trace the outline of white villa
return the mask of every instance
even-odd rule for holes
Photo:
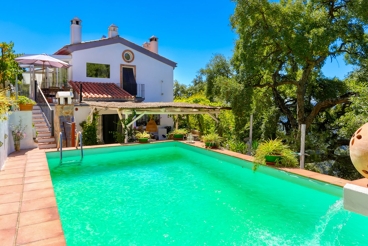
[[[141,46],[133,43],[119,36],[118,31],[118,27],[112,24],[108,28],[108,36],[97,40],[82,42],[82,21],[76,17],[71,22],[70,44],[66,45],[53,54],[60,55],[62,59],[72,65],[68,70],[68,81],[95,82],[114,83],[132,95],[139,97],[143,97],[145,102],[169,102],[173,100],[173,72],[176,66],[176,63],[158,54],[158,38],[153,36],[149,39],[150,43],[145,43]]]
[[[176,63],[158,54],[158,38],[154,36],[141,46],[131,42],[119,36],[117,26],[113,24],[108,27],[108,35],[94,41],[82,41],[82,21],[76,17],[71,20],[70,33],[70,43],[62,47],[51,56],[67,62],[71,65],[63,77],[61,70],[54,69],[53,75],[48,77],[47,81],[42,83],[42,90],[49,102],[56,102],[55,95],[62,86],[73,89],[75,99],[79,99],[81,87],[83,101],[107,101],[122,102],[126,101],[143,102],[173,102],[173,75]],[[116,129],[116,123],[119,119],[116,110],[100,110],[99,138],[105,143],[110,143],[114,141],[110,129]],[[77,129],[81,130],[79,123],[86,120],[92,108],[87,105],[75,105],[73,119],[76,123]],[[173,120],[165,114],[153,116],[159,128],[158,137],[166,133],[165,126],[173,126]],[[149,120],[148,116],[144,116],[135,124],[144,126]],[[54,80],[50,81],[51,76]],[[55,83],[56,79],[60,82]]]

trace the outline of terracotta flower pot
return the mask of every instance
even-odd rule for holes
[[[32,111],[33,109],[33,104],[19,104],[19,107],[20,111]]]
[[[18,140],[19,141],[15,141],[14,144],[15,151],[20,151],[20,141]]]

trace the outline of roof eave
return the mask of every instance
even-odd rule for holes
[[[101,46],[114,44],[119,43],[124,45],[144,54],[164,63],[174,68],[177,67],[177,63],[170,60],[160,55],[150,51],[145,48],[123,38],[119,36],[98,40],[81,43],[66,45],[57,51],[55,54],[60,54],[65,51],[69,53],[70,54],[75,51],[93,48],[99,47]]]

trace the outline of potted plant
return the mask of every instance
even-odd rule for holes
[[[207,134],[203,136],[202,135],[202,140],[205,144],[206,148],[218,148],[220,145],[222,139],[218,134],[214,133],[209,133],[211,134]]]
[[[31,111],[33,109],[33,105],[37,104],[36,103],[35,101],[25,96],[19,96],[17,101],[19,105],[20,111]]]
[[[20,118],[19,123],[20,124],[11,127],[12,134],[14,143],[14,147],[15,151],[19,151],[20,149],[20,140],[24,139],[26,136],[26,135],[25,131],[27,126],[22,126],[22,121]]]
[[[282,143],[282,141],[278,139],[273,139],[275,140],[270,140],[260,143],[256,151],[255,157],[255,161],[257,164],[282,166],[285,167],[295,167],[299,164],[295,153],[291,150],[289,146]]]
[[[172,135],[174,140],[183,140],[185,135],[187,134],[187,130],[185,129],[176,129],[174,130],[169,134]]]
[[[149,138],[150,138],[150,134],[145,131],[141,132],[137,132],[136,135],[135,135],[138,140],[139,143],[147,143]]]

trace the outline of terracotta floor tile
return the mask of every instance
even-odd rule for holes
[[[6,194],[0,195],[0,204],[15,202],[19,202],[21,198],[21,193],[10,193]]]
[[[0,172],[0,175],[5,174],[19,173],[23,173],[25,172],[24,168],[14,168],[12,169],[6,169]]]
[[[53,220],[55,221],[50,221],[37,224],[20,227],[19,227],[17,239],[16,244],[24,244],[50,238],[58,237],[63,235],[63,233],[61,225],[60,220]]]
[[[28,162],[37,162],[46,160],[45,154],[43,153],[39,153],[41,154],[33,154],[28,156],[27,161]]]
[[[14,185],[23,184],[23,178],[17,178],[13,179],[9,179],[3,180],[0,182],[0,187],[3,186],[9,186]]]
[[[18,193],[22,192],[23,188],[23,185],[21,184],[17,185],[1,186],[0,187],[0,195],[5,194],[14,193]]]
[[[17,220],[18,216],[18,213],[12,213],[14,214],[10,214],[2,215],[0,217],[0,230],[7,229],[11,229],[16,227]]]
[[[56,203],[55,197],[48,197],[39,199],[31,200],[30,200],[22,202],[21,208],[21,212],[29,211],[34,210],[46,208],[53,207],[57,206]]]
[[[45,162],[36,162],[32,163],[27,163],[26,167],[28,168],[35,167],[48,167],[48,164]]]
[[[0,240],[1,246],[13,246],[15,241],[15,237],[16,229],[14,228],[10,229],[8,229],[0,230]]]
[[[50,175],[50,174],[49,170],[39,170],[37,171],[28,171],[25,173],[25,177],[40,176],[46,175]]]
[[[24,191],[28,191],[42,189],[53,188],[52,182],[51,180],[47,180],[47,181],[38,182],[26,184],[24,186]]]
[[[26,164],[26,162],[24,161],[20,161],[22,162],[16,162],[12,163],[14,162],[5,163],[5,167],[4,165],[5,170],[9,169],[20,168],[24,168]]]
[[[352,181],[349,181],[349,183],[353,184],[367,188],[368,186],[368,179],[364,178],[356,180]]]
[[[42,159],[42,158],[46,158],[41,156],[45,154],[39,153],[31,153],[33,154],[28,154],[27,157],[27,163],[32,162],[36,162]]]
[[[25,212],[20,213],[20,217],[19,224],[20,228],[22,226],[36,224],[43,222],[55,220],[59,219],[59,215],[57,207],[51,207],[49,208],[48,208],[36,210]]]
[[[51,179],[50,175],[45,175],[41,176],[27,177],[26,177],[24,182],[25,184],[29,183],[40,182],[44,181],[51,180]]]
[[[0,174],[0,183],[2,179],[3,180],[8,179],[19,178],[23,178],[23,175],[25,174],[21,173],[16,173],[6,174],[4,173],[6,172]]]
[[[8,156],[7,162],[20,162],[28,160],[26,159],[28,158],[24,155],[16,156],[9,155],[11,156]]]
[[[24,244],[21,246],[65,246],[66,244],[66,242],[64,236],[60,236],[58,237],[50,238],[38,241],[33,242],[28,244]]]
[[[11,202],[13,203],[8,203],[0,204],[0,215],[10,214],[15,213],[17,213],[19,209],[20,202]]]
[[[32,157],[34,158],[30,158],[27,160],[27,164],[46,164],[47,161],[46,158],[36,157]]]
[[[47,189],[42,189],[29,191],[23,192],[23,201],[29,200],[33,200],[42,198],[47,197],[52,197],[54,196],[54,192],[53,188],[49,188]]]
[[[49,169],[48,165],[32,166],[28,166],[27,164],[26,169],[25,171],[27,172],[34,171],[49,170]]]

